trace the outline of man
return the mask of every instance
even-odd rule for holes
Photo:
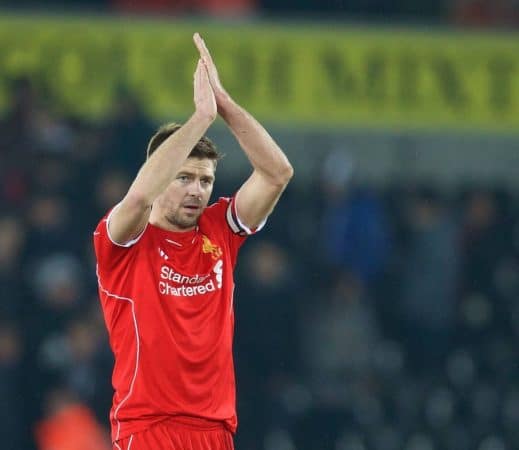
[[[97,226],[94,236],[100,297],[115,359],[112,381],[115,389],[111,418],[113,447],[120,450],[225,450],[233,448],[232,435],[236,431],[235,386],[232,353],[233,321],[233,270],[239,248],[247,236],[260,229],[292,176],[293,170],[286,157],[262,126],[233,100],[221,85],[215,65],[201,37],[196,33],[193,38],[201,56],[194,75],[194,95],[195,111],[183,126],[163,126],[149,143],[147,160],[141,168],[126,195]],[[222,198],[207,208],[213,185],[218,153],[211,142],[203,136],[218,114],[224,119],[244,150],[254,170],[232,199]]]

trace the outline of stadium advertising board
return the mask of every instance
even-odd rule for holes
[[[296,126],[364,127],[436,129],[463,129],[516,132],[519,124],[519,39],[513,34],[500,35],[384,29],[307,25],[217,25],[172,21],[151,22],[126,20],[31,18],[8,16],[0,19],[0,107],[5,107],[8,81],[23,74],[31,77],[59,109],[87,118],[101,118],[109,113],[117,91],[129,92],[157,119],[182,118],[192,110],[192,76],[197,54],[191,40],[193,31],[198,30],[207,38],[225,84],[233,94],[261,119]]]

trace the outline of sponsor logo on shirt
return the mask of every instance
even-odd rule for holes
[[[166,265],[162,265],[160,271],[160,280],[158,286],[160,294],[181,297],[189,297],[209,293],[222,288],[223,268],[223,262],[220,258],[213,267],[212,272],[205,274],[185,275],[176,271],[171,267]]]

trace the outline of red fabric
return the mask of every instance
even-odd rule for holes
[[[258,8],[255,0],[197,0],[196,2],[199,10],[216,14],[240,14],[252,12]]]
[[[115,8],[122,11],[131,12],[166,13],[175,13],[191,11],[219,14],[240,14],[252,12],[257,9],[257,0],[113,0],[113,4]]]
[[[179,12],[186,9],[189,5],[189,0],[113,0],[113,4],[116,9],[127,12],[137,12],[160,13],[172,13]]]
[[[36,428],[36,437],[37,445],[39,450],[110,450],[108,435],[106,431],[97,423],[93,415],[89,409],[81,405],[74,404],[63,408],[57,413],[39,423]]]
[[[107,233],[106,216],[98,225],[94,234],[94,243],[98,265],[99,294],[115,360],[112,381],[115,391],[111,413],[112,437],[114,441],[144,430],[154,423],[179,414],[221,421],[234,433],[237,425],[235,405],[235,385],[232,348],[234,322],[233,301],[233,271],[239,249],[245,238],[233,232],[227,222],[226,215],[230,199],[221,199],[203,212],[196,230],[185,232],[170,232],[149,224],[137,242],[127,248],[112,243]]]
[[[151,427],[144,431],[118,441],[114,448],[124,450],[128,449],[151,450],[234,450],[233,440],[231,432],[218,422],[212,422],[185,417],[179,417],[163,421]]]
[[[454,21],[462,25],[477,26],[489,26],[512,25],[517,24],[518,18],[518,10],[514,3],[506,0],[495,0],[491,2],[484,0],[463,0],[456,3],[453,10]]]

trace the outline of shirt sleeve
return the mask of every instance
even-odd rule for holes
[[[94,242],[94,246],[98,267],[102,270],[109,270],[115,266],[123,262],[125,258],[129,258],[134,252],[134,248],[141,238],[147,228],[142,231],[140,235],[124,244],[120,244],[114,241],[110,235],[108,227],[111,215],[119,205],[119,203],[105,215],[98,224],[93,234]]]
[[[230,248],[234,255],[237,255],[239,248],[248,237],[260,231],[266,223],[266,219],[259,226],[253,229],[249,229],[240,219],[237,214],[235,204],[234,197],[221,197],[206,210],[207,216],[213,223],[219,223],[224,237],[227,241]]]
[[[246,225],[243,224],[237,213],[235,202],[235,196],[229,199],[225,199],[228,203],[226,210],[226,220],[233,233],[243,236],[249,236],[256,233],[261,230],[264,226],[267,219],[265,219],[261,222],[259,226],[253,229],[249,229]]]

